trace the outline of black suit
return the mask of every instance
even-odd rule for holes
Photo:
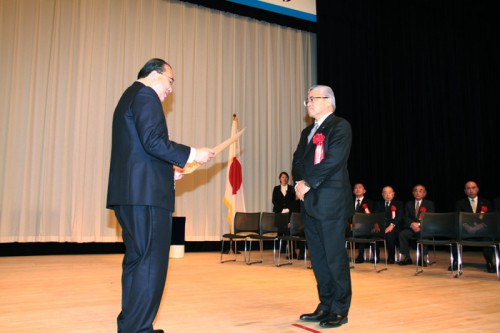
[[[470,201],[468,197],[461,199],[456,202],[456,208],[457,212],[468,212],[472,213],[473,211]],[[482,207],[486,207],[489,212],[492,208],[491,203],[488,199],[477,197],[476,213],[480,212]],[[494,250],[489,247],[483,247],[483,255],[485,259],[486,263],[492,263]],[[453,248],[453,257],[457,259],[457,252],[455,248]]]
[[[122,284],[122,308],[118,318],[118,332],[147,332],[153,330],[152,323],[157,313],[160,304],[166,278],[172,225],[171,218],[174,207],[174,174],[173,165],[185,166],[192,148],[169,141],[168,131],[161,101],[154,90],[139,82],[134,82],[123,94],[115,110],[113,118],[111,162],[108,187],[107,208],[113,209],[122,229],[122,234],[126,249],[123,261]]]
[[[418,214],[415,209],[416,207],[416,200],[412,200],[405,203],[405,213],[403,230],[400,231],[399,236],[400,252],[406,257],[410,258],[410,253],[409,240],[414,237],[418,238],[420,236],[420,232],[416,233],[410,228],[411,222],[419,222],[422,217],[422,211],[424,207],[426,212],[435,212],[435,207],[433,202],[424,198],[421,202]],[[427,253],[426,249],[424,249],[425,254]]]
[[[394,200],[390,202],[388,207],[385,200],[381,200],[376,203],[375,210],[377,212],[384,212],[384,225],[379,227],[383,230],[388,227],[391,223],[395,225],[394,229],[389,233],[385,233],[385,237],[387,245],[388,260],[394,260],[395,254],[396,241],[398,238],[398,234],[402,224],[404,212],[402,201]],[[380,249],[377,246],[377,252]]]
[[[352,293],[349,263],[345,246],[345,232],[348,220],[354,213],[351,189],[347,167],[347,163],[351,146],[352,136],[350,124],[345,120],[330,114],[319,127],[315,135],[324,134],[324,159],[318,164],[314,164],[315,145],[312,140],[308,143],[307,137],[313,126],[308,127],[302,131],[300,140],[293,156],[293,168],[292,173],[295,181],[304,181],[310,186],[310,190],[305,196],[301,208],[307,242],[309,248],[312,267],[316,278],[320,302],[318,308],[328,313],[347,315],[350,307]]]
[[[287,189],[286,196],[281,191],[281,185],[278,185],[273,188],[272,198],[273,208],[273,212],[278,213],[282,213],[283,209],[288,208],[292,212],[300,212],[300,201],[296,199],[296,195],[295,192],[294,187],[288,184]]]
[[[356,203],[357,199],[355,198],[354,197],[354,202],[355,212],[362,213],[366,213],[365,208],[363,208],[363,205],[367,204],[366,205],[369,212],[374,212],[374,204],[373,200],[363,197],[358,206],[356,206],[357,202]]]
[[[469,197],[458,200],[456,203],[456,208],[457,212],[473,212],[472,208]],[[485,206],[489,210],[491,210],[491,202],[487,199],[479,197],[477,197],[478,203],[477,201],[476,212],[479,213],[481,209],[481,207]]]

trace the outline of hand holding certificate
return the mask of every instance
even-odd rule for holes
[[[228,139],[221,143],[212,149],[216,152],[214,156],[216,156],[222,151],[228,147],[234,142],[239,139],[239,138],[243,133],[245,129],[243,129]],[[193,162],[189,164],[188,164],[182,169],[178,170],[183,174],[189,174],[193,172],[199,167],[203,164],[197,162]]]

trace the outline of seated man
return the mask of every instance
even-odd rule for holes
[[[425,199],[427,193],[425,186],[419,184],[414,186],[412,193],[415,200],[408,201],[405,205],[405,210],[404,225],[399,235],[400,252],[405,256],[399,265],[410,265],[413,263],[410,255],[409,239],[413,238],[418,238],[420,235],[420,220],[426,212],[435,212],[435,207],[432,201]],[[427,255],[427,249],[425,246],[423,255]],[[428,265],[424,260],[424,266]]]
[[[457,212],[464,212],[479,213],[482,211],[487,211],[491,210],[491,202],[487,199],[478,196],[479,188],[476,182],[472,181],[468,181],[465,185],[464,193],[468,196],[465,198],[461,199],[456,202],[456,208]],[[493,259],[494,251],[491,247],[485,247],[483,250],[483,255],[485,259],[486,263],[486,271],[490,273],[496,273],[496,269],[493,263]],[[453,268],[451,266],[447,269],[452,270],[452,269],[456,270],[458,265],[457,258],[458,254],[455,248],[453,248]]]
[[[353,188],[354,200],[354,204],[355,212],[360,213],[366,214],[370,214],[374,209],[374,205],[372,200],[365,197],[366,191],[365,186],[361,183],[356,183]],[[358,249],[358,255],[355,259],[355,263],[364,263],[364,253],[366,245],[361,243]],[[351,224],[349,222],[349,227]],[[350,231],[348,229],[348,234]]]
[[[387,260],[388,264],[395,264],[395,254],[396,242],[403,218],[404,211],[402,201],[394,200],[395,192],[391,186],[385,186],[382,190],[382,194],[383,200],[377,202],[375,209],[376,212],[384,212],[384,226],[380,226],[384,228],[384,229],[388,252],[388,256]],[[377,246],[377,258],[379,258],[379,249]]]

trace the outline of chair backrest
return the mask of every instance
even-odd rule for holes
[[[359,213],[355,213],[352,219],[352,237],[357,238],[366,238],[364,237],[373,238],[384,238],[385,229],[384,218],[384,211],[379,213],[373,213],[369,214]],[[379,232],[374,232],[374,228],[377,223],[379,227]]]
[[[258,234],[259,232],[260,212],[236,212],[235,214],[233,226],[234,233],[237,234],[245,233],[246,234],[251,233]]]
[[[459,236],[460,240],[472,240],[477,239],[495,241],[499,240],[500,237],[499,212],[483,213],[478,213],[460,212],[458,219]]]
[[[277,231],[280,235],[284,235],[289,233],[289,229],[288,226],[290,218],[290,214],[286,213],[276,213],[275,216],[275,225],[277,229]]]
[[[458,226],[457,222],[458,214],[455,212],[445,212],[441,213],[433,212],[426,212],[421,214],[420,237],[423,239],[439,238],[453,240],[458,240]]]
[[[260,218],[259,228],[260,230],[260,235],[273,234],[277,234],[278,232],[278,228],[275,223],[275,213],[273,212],[262,212]]]
[[[301,213],[296,212],[292,212],[290,216],[290,235],[292,236],[301,235],[303,232],[303,222],[302,218]]]

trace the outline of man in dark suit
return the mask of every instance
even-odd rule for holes
[[[373,200],[370,199],[366,197],[365,198],[366,190],[362,183],[356,183],[353,188],[354,200],[354,206],[355,212],[370,214],[374,209],[374,204]]]
[[[161,103],[172,90],[174,79],[173,69],[162,59],[152,59],[143,66],[138,75],[138,78],[123,94],[116,107],[113,118],[111,158],[107,202],[107,208],[113,209],[122,229],[122,235],[126,250],[123,261],[122,284],[122,300],[121,311],[117,319],[118,332],[126,333],[147,332],[164,332],[160,330],[154,330],[152,325],[160,304],[167,273],[175,195],[174,180],[183,176],[174,171],[173,165],[181,167],[192,161],[204,164],[214,156],[214,150],[206,148],[193,148],[173,142],[169,138],[167,126]]]
[[[365,186],[361,183],[357,183],[353,185],[354,203],[354,209],[356,213],[370,214],[374,209],[374,202],[370,199],[365,197],[366,191]],[[366,245],[360,242],[358,249],[358,255],[355,259],[355,263],[365,263],[364,254]],[[350,232],[350,230],[347,231]]]
[[[470,212],[475,213],[486,212],[491,210],[491,203],[488,199],[482,198],[478,196],[479,188],[476,182],[472,181],[466,182],[464,191],[468,198],[459,199],[456,203],[456,208],[457,212]],[[486,263],[486,270],[491,273],[496,273],[496,269],[493,263],[493,249],[489,247],[484,247],[483,251],[483,255],[485,259]],[[456,271],[457,265],[457,252],[455,248],[453,248],[453,264]],[[453,269],[450,265],[449,270]]]
[[[404,256],[403,260],[400,263],[400,265],[410,265],[413,263],[410,255],[410,249],[409,242],[412,237],[419,237],[420,233],[420,222],[426,211],[427,212],[435,212],[435,207],[432,201],[425,199],[427,194],[425,186],[418,184],[413,187],[412,193],[414,200],[407,201],[405,205],[404,225],[399,234],[400,251]],[[427,250],[425,247],[423,255],[427,255]],[[424,266],[428,265],[424,260]],[[417,260],[421,260],[418,257]]]
[[[309,89],[307,98],[304,102],[309,116],[315,120],[315,124],[307,127],[302,131],[299,143],[293,157],[293,177],[296,182],[296,193],[301,202],[301,212],[313,270],[316,278],[320,302],[314,312],[301,315],[300,319],[304,321],[319,321],[322,328],[336,327],[347,323],[352,294],[349,263],[345,246],[345,232],[348,220],[353,215],[354,210],[347,166],[352,140],[351,125],[344,119],[334,115],[335,107],[335,99],[332,89],[327,86],[314,86]]]
[[[396,242],[399,230],[401,229],[404,213],[403,202],[394,199],[396,194],[394,190],[391,186],[386,186],[382,188],[382,193],[381,193],[383,200],[379,201],[375,204],[375,212],[384,212],[384,225],[379,227],[384,228],[385,238],[387,245],[388,260],[387,260],[388,264],[395,264],[395,254]],[[377,246],[377,258],[380,258],[379,254],[380,248]]]

